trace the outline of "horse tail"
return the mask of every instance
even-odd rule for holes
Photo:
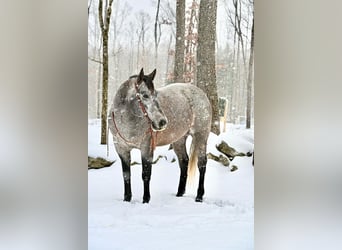
[[[190,149],[190,158],[188,164],[188,182],[191,184],[193,184],[194,177],[195,177],[198,160],[198,153],[196,149],[195,148],[195,141],[193,137],[192,143]]]

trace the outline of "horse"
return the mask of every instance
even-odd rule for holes
[[[184,195],[188,176],[193,180],[197,164],[199,171],[199,181],[197,195],[195,201],[202,202],[204,193],[204,182],[207,160],[206,150],[207,140],[210,132],[212,112],[211,105],[206,95],[201,89],[190,83],[173,83],[155,90],[153,81],[156,74],[156,69],[148,75],[144,75],[143,67],[138,75],[133,75],[120,86],[116,93],[109,111],[108,125],[113,137],[115,148],[121,161],[124,184],[124,201],[130,202],[132,197],[131,186],[131,177],[130,164],[131,160],[130,151],[134,148],[140,149],[141,153],[142,167],[142,178],[144,186],[143,203],[148,203],[150,200],[150,185],[153,155],[156,146],[161,146],[171,144],[178,159],[180,170],[180,176],[177,194],[177,198]],[[186,139],[190,134],[192,137],[192,143],[190,149],[190,158],[186,151]]]

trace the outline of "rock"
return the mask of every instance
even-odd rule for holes
[[[238,168],[236,165],[232,165],[230,171],[233,172],[239,169]]]
[[[208,159],[211,159],[221,163],[221,164],[225,166],[229,166],[230,162],[228,158],[222,155],[217,156],[211,153],[208,153],[207,155]]]
[[[246,156],[246,154],[241,152],[236,151],[235,149],[229,146],[226,142],[222,141],[221,142],[221,143],[217,145],[216,146],[217,149],[228,157],[231,161],[237,156]]]
[[[88,170],[91,169],[98,169],[106,167],[110,167],[115,161],[107,161],[107,160],[100,157],[95,158],[91,157],[88,156]]]
[[[253,152],[248,152],[247,151],[246,156],[251,157],[253,154]]]
[[[152,164],[156,164],[161,158],[165,158],[167,160],[166,156],[159,155],[156,159],[156,160],[153,161]]]

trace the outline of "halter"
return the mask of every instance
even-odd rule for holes
[[[152,122],[150,118],[149,118],[146,110],[144,105],[143,104],[141,100],[140,95],[138,92],[138,86],[136,82],[135,84],[134,87],[135,85],[136,94],[136,98],[138,101],[140,107],[144,115],[148,120],[151,125],[152,123]]]
[[[156,130],[155,134],[152,128],[152,121],[148,116],[146,109],[141,100],[140,95],[138,92],[138,84],[136,83],[133,85],[135,86],[136,94],[136,98],[139,104],[139,106],[143,113],[144,117],[148,120],[149,126],[148,131],[147,129],[146,134],[150,133],[151,137],[151,144],[150,146],[151,148],[153,152],[156,146],[157,132]],[[129,141],[123,137],[118,128],[115,121],[114,116],[114,111],[112,111],[112,119],[116,130],[118,135],[128,144],[134,144],[134,142]]]

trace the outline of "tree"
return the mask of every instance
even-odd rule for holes
[[[136,66],[138,71],[138,67],[141,67],[146,64],[146,52],[145,48],[146,42],[146,33],[149,28],[148,24],[150,23],[151,18],[149,14],[145,12],[141,11],[140,11],[137,16],[137,31],[136,31],[138,38],[138,43],[137,48],[138,46],[137,58],[137,62]],[[140,44],[142,48],[141,55],[140,54]]]
[[[252,75],[253,69],[254,49],[254,10],[253,12],[252,23],[251,34],[250,51],[249,66],[248,70],[247,89],[247,99],[246,118],[246,128],[250,128],[251,124],[251,109],[252,103],[251,105],[252,93]]]
[[[212,106],[212,124],[211,131],[216,134],[220,134],[219,120],[218,97],[217,91],[216,76],[215,48],[216,34],[217,0],[201,0],[200,5],[199,16],[198,37],[197,60],[197,86],[206,92]]]
[[[158,50],[158,47],[160,40],[161,35],[160,30],[160,23],[159,26],[159,41],[158,38],[158,22],[159,14],[160,4],[160,0],[158,0],[157,3],[156,18],[155,16],[154,32],[155,48],[155,67],[157,67]]]
[[[102,36],[102,44],[103,42],[102,51],[102,60],[103,66],[102,73],[103,71],[102,78],[102,101],[101,124],[101,144],[107,144],[107,121],[108,99],[108,37],[110,20],[111,12],[111,8],[113,0],[109,0],[109,6],[108,4],[108,0],[106,0],[105,12],[105,16],[103,18],[103,1],[99,0],[98,13],[99,11],[99,20]]]
[[[188,8],[191,10],[186,11],[186,24],[185,49],[184,70],[185,70],[184,75],[184,81],[187,82],[196,82],[195,78],[196,74],[196,59],[197,37],[197,31],[194,29],[197,27],[198,23],[198,10],[199,6],[196,0],[193,0],[191,6]]]
[[[90,2],[88,4],[88,20],[89,22],[89,18],[90,8],[92,4],[92,0],[90,0]]]
[[[177,0],[176,7],[176,40],[175,53],[174,74],[174,81],[177,82],[184,82],[184,57],[185,45],[184,41],[185,29],[185,1],[183,0]]]
[[[120,54],[122,54],[124,49],[120,38],[121,38],[120,34],[125,27],[125,22],[130,11],[131,11],[131,7],[129,6],[127,2],[122,3],[121,1],[114,1],[113,6],[112,6],[114,9],[112,13],[111,22],[110,36],[111,40],[110,43],[112,46],[112,48],[108,48],[112,51],[108,54],[112,56],[113,60],[112,61],[112,68],[111,66],[112,71],[115,76],[116,79],[121,79],[121,72],[119,69],[121,65],[120,64]],[[125,40],[124,43],[126,42]]]

